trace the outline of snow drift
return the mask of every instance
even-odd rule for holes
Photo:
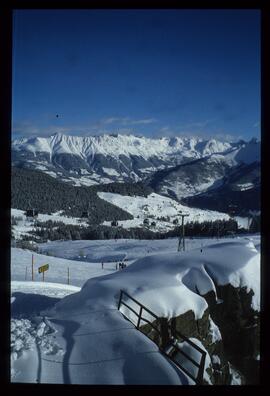
[[[79,292],[69,296],[57,303],[50,315],[60,312],[66,312],[98,309],[105,308],[116,308],[119,297],[120,289],[123,289],[159,316],[168,318],[179,315],[191,309],[195,314],[195,318],[201,318],[207,306],[207,301],[201,296],[212,290],[216,294],[215,284],[221,285],[230,284],[234,287],[246,288],[253,291],[252,306],[254,310],[260,311],[260,255],[251,241],[247,240],[228,241],[207,246],[203,250],[197,249],[188,252],[152,255],[140,259],[122,271],[108,275],[88,280]]]

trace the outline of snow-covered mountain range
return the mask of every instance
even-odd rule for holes
[[[135,181],[143,180],[158,170],[172,168],[180,164],[214,155],[226,155],[229,164],[259,158],[259,143],[254,141],[247,143],[241,141],[236,143],[230,142],[222,142],[214,139],[206,140],[197,137],[193,138],[179,137],[155,139],[130,135],[107,135],[83,137],[70,136],[57,133],[49,137],[24,138],[12,141],[12,158],[15,165],[23,165],[34,169],[38,169],[65,181],[69,181],[76,185],[88,185],[100,183]]]
[[[185,138],[180,137],[155,139],[130,135],[107,135],[83,137],[69,136],[58,133],[48,137],[23,138],[12,142],[12,160],[14,166],[39,170],[57,179],[76,186],[103,184],[115,182],[126,183],[141,181],[159,194],[168,196],[179,201],[187,200],[188,205],[226,212],[229,204],[247,203],[244,212],[251,209],[259,210],[260,192],[260,142],[253,138],[248,143],[242,140],[237,142],[224,142],[213,139],[205,140],[197,137]],[[221,201],[225,204],[220,206]]]

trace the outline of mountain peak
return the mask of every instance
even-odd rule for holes
[[[56,132],[51,135],[50,136],[50,137],[59,136],[63,136],[65,135],[61,132],[58,131]]]

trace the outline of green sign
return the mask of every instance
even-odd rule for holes
[[[38,268],[38,272],[41,273],[42,273],[48,270],[49,268],[49,264],[46,264]]]

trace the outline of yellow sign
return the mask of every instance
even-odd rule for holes
[[[49,268],[49,264],[46,264],[38,268],[38,272],[41,273],[47,271]]]

